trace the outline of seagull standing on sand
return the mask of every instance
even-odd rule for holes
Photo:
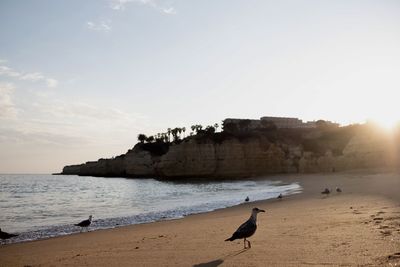
[[[257,208],[253,208],[252,211],[250,218],[237,229],[230,238],[229,238],[224,241],[233,241],[237,239],[244,239],[244,249],[246,249],[246,242],[247,240],[248,248],[251,248],[251,244],[249,240],[245,239],[250,237],[256,232],[257,226],[256,222],[257,218],[257,214],[260,212],[265,212],[265,210],[262,210]]]
[[[328,188],[324,188],[326,189],[320,193],[322,194],[329,195],[330,194],[330,190]]]
[[[77,226],[78,226],[82,228],[81,230],[85,227],[91,226],[90,225],[92,221],[92,215],[90,215],[88,219],[80,222],[80,223],[74,225]]]
[[[1,227],[0,230],[0,239],[5,240],[18,236],[18,234],[12,234],[5,232],[1,231]]]

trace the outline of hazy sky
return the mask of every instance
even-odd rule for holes
[[[59,172],[64,165],[83,162],[124,153],[135,144],[138,133],[151,134],[164,131],[169,127],[219,123],[225,118],[258,118],[262,116],[293,116],[305,120],[326,119],[345,124],[365,121],[368,117],[387,123],[399,118],[400,72],[400,1],[384,1],[318,0],[312,1],[192,0],[118,0],[74,1],[40,0],[34,1],[0,0],[0,173],[38,173]]]

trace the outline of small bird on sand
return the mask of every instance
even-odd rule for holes
[[[277,198],[278,199],[282,199],[283,197],[282,193],[280,193]]]
[[[237,229],[230,238],[229,238],[224,241],[233,241],[237,239],[244,239],[244,249],[249,248],[251,248],[251,244],[249,240],[245,239],[250,237],[256,232],[257,226],[256,222],[257,218],[257,214],[260,212],[265,212],[265,210],[262,210],[257,208],[253,208],[252,211],[250,218]],[[246,247],[246,246],[246,241],[248,245],[248,247]]]
[[[336,186],[336,191],[337,193],[341,193],[342,192],[341,188],[337,187]]]
[[[0,227],[0,239],[3,239],[4,240],[12,238],[18,236],[18,234],[12,234],[5,232],[2,231]]]
[[[326,189],[320,193],[323,194],[329,195],[330,194],[330,190],[328,188],[324,188]]]
[[[249,202],[249,200],[250,200],[248,196],[247,196],[245,200],[245,202]]]
[[[82,230],[84,226],[85,227],[91,226],[90,225],[92,221],[92,216],[91,214],[87,220],[80,221],[82,222],[79,223],[74,225],[77,226],[82,227]]]

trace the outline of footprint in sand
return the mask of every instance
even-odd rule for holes
[[[400,259],[400,252],[395,253],[393,254],[388,256],[389,261],[391,259]]]
[[[385,231],[380,231],[381,234],[385,236],[388,236],[392,234],[392,232],[388,230],[383,230]]]

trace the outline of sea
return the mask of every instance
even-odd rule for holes
[[[93,215],[93,221],[88,230],[90,231],[165,220],[177,219],[192,214],[202,213],[242,204],[247,196],[253,201],[275,198],[281,193],[285,195],[300,193],[302,189],[298,183],[283,183],[279,181],[259,178],[255,179],[211,181],[187,179],[183,182],[157,180],[148,178],[144,179],[109,178],[69,175],[29,174],[0,174],[0,227],[3,231],[20,234],[6,243],[22,242],[71,234],[81,232],[81,228],[73,225],[87,219],[89,215]]]

